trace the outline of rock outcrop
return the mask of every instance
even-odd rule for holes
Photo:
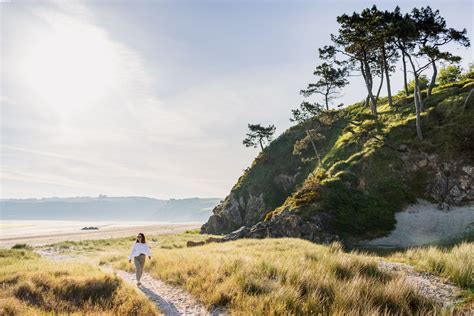
[[[249,193],[247,199],[242,195],[231,193],[227,198],[214,208],[213,213],[206,224],[204,224],[201,229],[201,233],[223,234],[234,230],[242,226],[250,226],[262,219],[265,214],[265,211],[268,211],[263,198],[263,194],[256,195]]]
[[[405,161],[407,168],[407,172],[415,172],[424,169],[428,175],[428,177],[423,198],[437,202],[440,210],[444,209],[449,210],[449,206],[459,206],[474,201],[474,168],[469,162],[462,159],[446,161],[441,159],[438,154],[414,153],[407,152],[401,155],[401,159]]]
[[[269,205],[265,200],[262,188],[256,187],[251,187],[238,191],[232,191],[227,198],[214,208],[213,213],[207,222],[201,227],[201,233],[220,234],[224,234],[229,233],[243,226],[249,227],[263,220],[267,212],[273,209],[276,205]],[[285,197],[292,192],[292,188],[295,186],[297,177],[301,174],[298,167],[294,174],[279,174],[273,177],[272,185],[274,190],[277,190]]]
[[[322,213],[312,217],[310,220],[305,220],[300,216],[287,210],[284,210],[279,214],[271,218],[271,220],[258,222],[258,223],[250,227],[243,226],[235,231],[227,235],[223,239],[223,241],[235,240],[242,238],[259,238],[274,237],[272,238],[289,237],[300,238],[305,239],[319,243],[328,243],[339,239],[339,237],[332,231],[330,223],[331,218],[327,215]]]

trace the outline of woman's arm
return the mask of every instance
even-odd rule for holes
[[[149,246],[147,245],[149,244],[146,244],[146,248],[147,254],[149,258],[150,260],[151,258],[151,251]]]
[[[134,243],[131,248],[130,254],[128,258],[129,262],[131,262],[131,261],[133,254],[136,244],[137,243]]]

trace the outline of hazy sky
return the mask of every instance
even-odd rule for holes
[[[217,1],[155,1],[15,2],[0,3],[1,15],[1,197],[95,196],[101,194],[116,196],[185,197],[224,197],[258,152],[241,145],[248,123],[276,124],[278,134],[290,126],[290,110],[302,101],[299,91],[312,81],[312,72],[317,63],[317,48],[330,43],[330,33],[337,32],[336,15],[360,10],[375,3],[382,9],[393,9],[397,3],[404,12],[428,4],[439,10],[452,28],[466,28],[472,41],[474,6],[471,1]],[[360,78],[353,78],[338,102],[349,104],[363,99],[366,93]],[[453,52],[462,56],[464,68],[473,59],[472,50],[451,47]],[[399,71],[392,79],[394,91],[401,89],[402,81]]]

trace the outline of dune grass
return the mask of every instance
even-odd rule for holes
[[[153,259],[145,263],[145,271],[170,284],[183,287],[207,306],[226,306],[232,313],[241,314],[370,314],[419,314],[440,312],[439,307],[421,296],[400,277],[392,275],[378,269],[377,265],[378,257],[355,252],[347,253],[342,251],[341,245],[336,243],[329,246],[318,245],[304,240],[286,238],[257,240],[247,239],[223,243],[215,243],[193,248],[186,248],[186,240],[201,241],[211,236],[188,233],[170,235],[146,236],[153,253]],[[432,247],[411,249],[391,255],[387,260],[409,263],[419,269],[439,275],[452,281],[466,289],[466,302],[472,300],[473,243],[463,243],[451,248]],[[47,246],[64,254],[84,256],[95,259],[97,263],[111,265],[115,268],[132,272],[135,268],[127,262],[128,251],[134,241],[133,237],[59,243]]]
[[[449,248],[438,246],[433,246],[409,249],[403,252],[398,252],[390,256],[391,260],[406,262],[416,267],[420,270],[429,272],[440,276],[446,278],[460,286],[469,289],[474,292],[474,243],[470,242],[464,242]]]
[[[155,249],[153,260],[146,263],[145,270],[154,276],[174,285],[183,287],[207,306],[225,306],[236,314],[332,314],[336,315],[357,314],[408,314],[434,312],[438,311],[438,307],[432,302],[424,298],[414,289],[406,284],[403,278],[379,270],[375,258],[353,254],[343,253],[337,245],[329,247],[314,244],[304,240],[283,238],[277,239],[254,240],[250,239],[224,243],[216,243],[193,248]],[[127,261],[125,253],[121,256],[108,255],[101,258],[102,263],[110,264],[119,269],[133,271],[133,267]]]
[[[64,262],[54,262],[43,258],[25,247],[18,246],[17,249],[0,249],[0,315],[36,315],[69,314],[85,315],[90,314],[99,315],[159,315],[154,305],[116,277],[102,272],[98,268],[84,263]]]

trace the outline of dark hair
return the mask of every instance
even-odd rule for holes
[[[141,243],[146,243],[146,239],[144,234],[142,233],[140,233],[137,235],[142,237],[141,239]],[[138,242],[136,243],[140,242],[138,238],[137,238],[136,242]]]

